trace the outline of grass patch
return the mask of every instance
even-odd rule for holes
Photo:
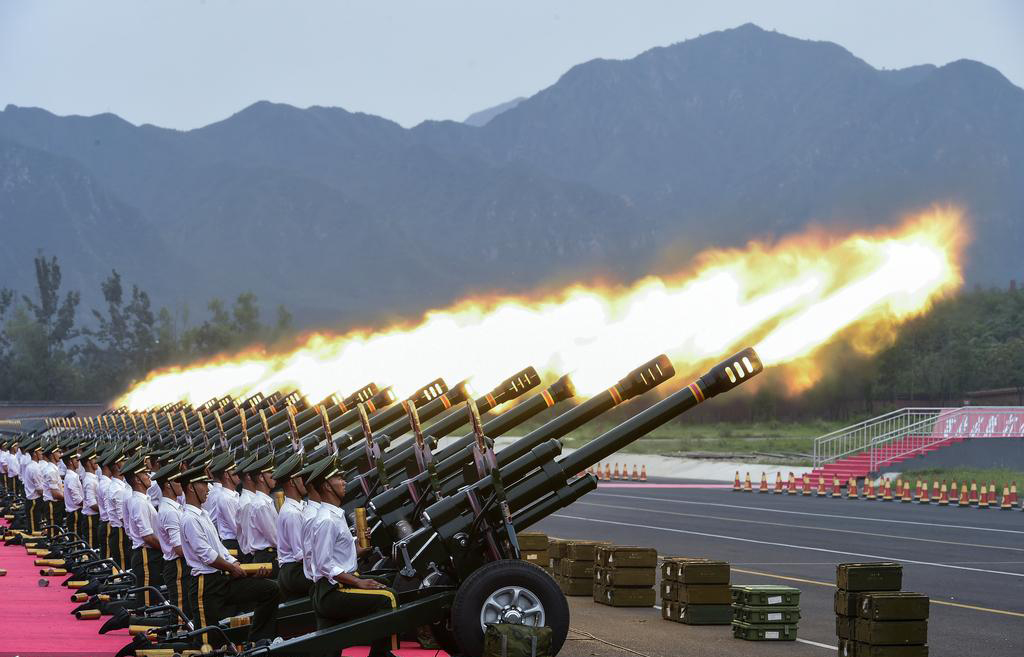
[[[904,480],[922,479],[931,483],[937,480],[941,483],[944,479],[950,484],[955,480],[961,485],[965,482],[977,481],[978,485],[995,483],[1000,493],[1003,486],[1008,486],[1012,483],[1024,484],[1024,471],[1001,468],[961,468],[937,468],[908,470],[900,474]]]

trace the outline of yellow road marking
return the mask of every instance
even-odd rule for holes
[[[935,604],[984,612],[1010,616],[1024,618],[1024,613],[1006,610],[1001,610],[940,600],[933,599],[929,602]],[[835,588],[835,584],[827,582],[780,575],[758,571],[732,568],[732,571],[748,574],[778,579],[799,582]]]

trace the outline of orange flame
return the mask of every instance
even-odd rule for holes
[[[241,396],[296,388],[315,401],[334,391],[347,392],[370,380],[394,386],[401,395],[440,375],[452,382],[471,377],[475,388],[483,391],[528,363],[550,376],[571,371],[580,394],[596,393],[638,364],[665,351],[683,372],[741,345],[754,344],[766,364],[794,363],[804,369],[803,386],[814,381],[813,353],[841,332],[869,352],[880,347],[870,334],[888,330],[903,320],[927,310],[935,299],[962,284],[959,262],[966,240],[961,211],[946,206],[920,213],[891,230],[835,237],[813,231],[772,244],[753,242],[741,249],[712,250],[699,255],[689,273],[671,277],[648,277],[628,287],[573,286],[551,295],[471,299],[442,310],[430,311],[416,326],[311,336],[288,352],[268,354],[256,349],[204,363],[155,371],[116,402],[140,410],[180,400],[198,403],[227,394]]]

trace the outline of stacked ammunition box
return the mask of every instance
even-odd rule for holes
[[[661,569],[662,576],[661,587],[662,617],[667,620],[694,625],[729,625],[733,619],[729,586],[730,578],[730,567],[727,562],[685,557],[671,557],[664,560]]]
[[[798,622],[800,617],[799,601],[800,591],[794,587],[767,585],[744,585],[731,587],[733,618],[732,622],[733,636],[741,639],[755,641],[794,641],[797,637]]]
[[[548,550],[549,544],[549,540],[546,534],[539,532],[523,532],[517,534],[517,540],[519,544],[520,552],[520,559],[541,567],[546,570],[550,567]]]
[[[880,562],[876,563],[844,563],[837,566],[837,590],[835,602],[839,654],[843,657],[928,657],[927,622],[929,608],[929,597],[920,594],[900,592],[902,581],[902,567],[899,563]]]
[[[595,602],[616,607],[652,607],[656,600],[655,582],[658,556],[656,549],[643,547],[602,545],[596,548],[596,565],[593,578],[593,598]]]
[[[556,580],[565,596],[576,596],[593,595],[595,564],[597,548],[608,543],[595,541],[570,541],[563,546],[564,554],[559,561],[559,569],[556,573]]]
[[[549,561],[547,571],[557,580],[560,576],[560,567],[561,561],[566,555],[567,546],[570,541],[563,539],[553,537],[549,537],[548,542],[548,553]]]

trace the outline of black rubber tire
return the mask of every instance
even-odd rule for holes
[[[451,627],[459,644],[461,655],[475,656],[483,654],[483,632],[480,625],[481,609],[485,600],[496,590],[508,586],[518,585],[528,589],[536,595],[544,606],[545,624],[552,629],[552,652],[557,655],[565,640],[569,629],[570,613],[566,599],[555,581],[543,570],[537,566],[520,560],[502,560],[488,563],[471,574],[458,589],[451,612]]]

